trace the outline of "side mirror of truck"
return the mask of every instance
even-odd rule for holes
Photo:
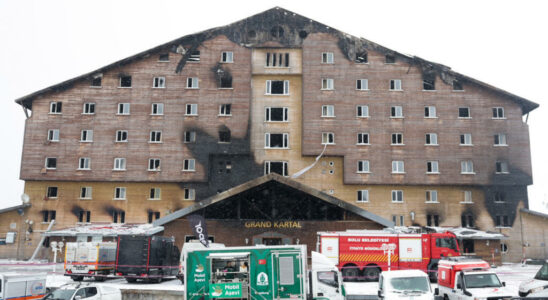
[[[472,297],[472,293],[469,292],[465,290],[463,293],[465,295],[469,297]]]
[[[505,287],[506,285],[506,283],[504,282],[502,282],[502,286]]]
[[[457,283],[456,288],[458,289],[462,289],[462,287],[460,283]]]
[[[78,295],[74,297],[74,300],[78,300],[82,299],[82,296]]]
[[[381,289],[380,291],[379,289],[377,294],[379,298],[383,298],[383,295]]]
[[[439,288],[435,288],[434,291],[434,295],[439,295]]]

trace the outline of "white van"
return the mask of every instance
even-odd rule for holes
[[[0,300],[13,299],[39,299],[46,295],[46,274],[26,274],[4,273],[0,273]]]
[[[426,273],[420,270],[398,270],[396,271],[385,271],[381,273],[379,280],[378,298],[387,300],[394,299],[402,300],[404,299],[425,300],[431,300],[435,299],[434,294],[431,288],[429,277]]]
[[[109,286],[105,285],[98,285],[94,283],[71,283],[62,286],[54,291],[50,293],[43,299],[46,300],[77,300],[81,299],[90,300],[121,300],[122,298],[121,292],[119,288]]]
[[[185,250],[206,249],[206,247],[202,244],[201,244],[199,240],[191,240],[188,242],[184,243],[181,251],[180,258],[179,271],[176,276],[184,285],[184,254]],[[225,245],[221,243],[209,243],[209,248],[215,249],[218,248],[225,248]]]

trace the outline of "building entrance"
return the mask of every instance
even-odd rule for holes
[[[263,238],[262,240],[262,244],[267,245],[282,245],[282,239],[280,238]]]

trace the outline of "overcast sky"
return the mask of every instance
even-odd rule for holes
[[[529,118],[534,185],[529,187],[530,208],[539,209],[548,201],[548,144],[545,130],[548,129],[546,86],[548,63],[548,16],[548,1],[426,1],[342,1],[285,1],[240,1],[236,0],[212,1],[135,1],[94,0],[90,1],[52,1],[0,0],[0,117],[1,129],[0,181],[1,189],[0,208],[19,204],[24,185],[19,176],[25,116],[21,108],[14,100],[38,90],[85,73],[150,48],[188,34],[231,23],[276,6],[284,8],[353,35],[365,38],[389,48],[449,66],[456,71],[503,89],[540,104],[540,108],[533,111]]]

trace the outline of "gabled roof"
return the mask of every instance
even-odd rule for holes
[[[168,51],[183,54],[175,72],[179,73],[184,67],[192,51],[200,46],[202,42],[223,34],[233,42],[246,47],[255,47],[273,39],[281,45],[287,47],[299,47],[308,34],[320,32],[331,34],[339,38],[338,46],[348,59],[354,59],[355,53],[370,50],[393,55],[406,62],[415,65],[419,65],[424,73],[437,73],[443,81],[449,84],[454,80],[475,85],[510,99],[522,107],[523,115],[540,106],[531,101],[462,74],[452,71],[449,67],[414,56],[408,56],[365,39],[352,36],[310,19],[279,7],[276,7],[263,12],[225,26],[214,28],[182,37],[126,58],[93,71],[40,90],[26,96],[16,99],[15,102],[26,108],[32,109],[32,101],[37,97],[50,92],[56,92],[70,89],[76,82],[90,79],[112,69],[126,65],[161,51]],[[284,33],[280,38],[273,38],[272,33],[280,30]]]
[[[271,173],[247,182],[220,193],[207,198],[191,206],[179,210],[172,213],[153,222],[153,226],[160,226],[191,214],[210,205],[220,202],[230,197],[270,181],[275,181],[303,192],[336,206],[377,223],[387,227],[391,227],[395,226],[392,222],[352,204],[349,203],[319,191],[306,185],[275,173]]]

